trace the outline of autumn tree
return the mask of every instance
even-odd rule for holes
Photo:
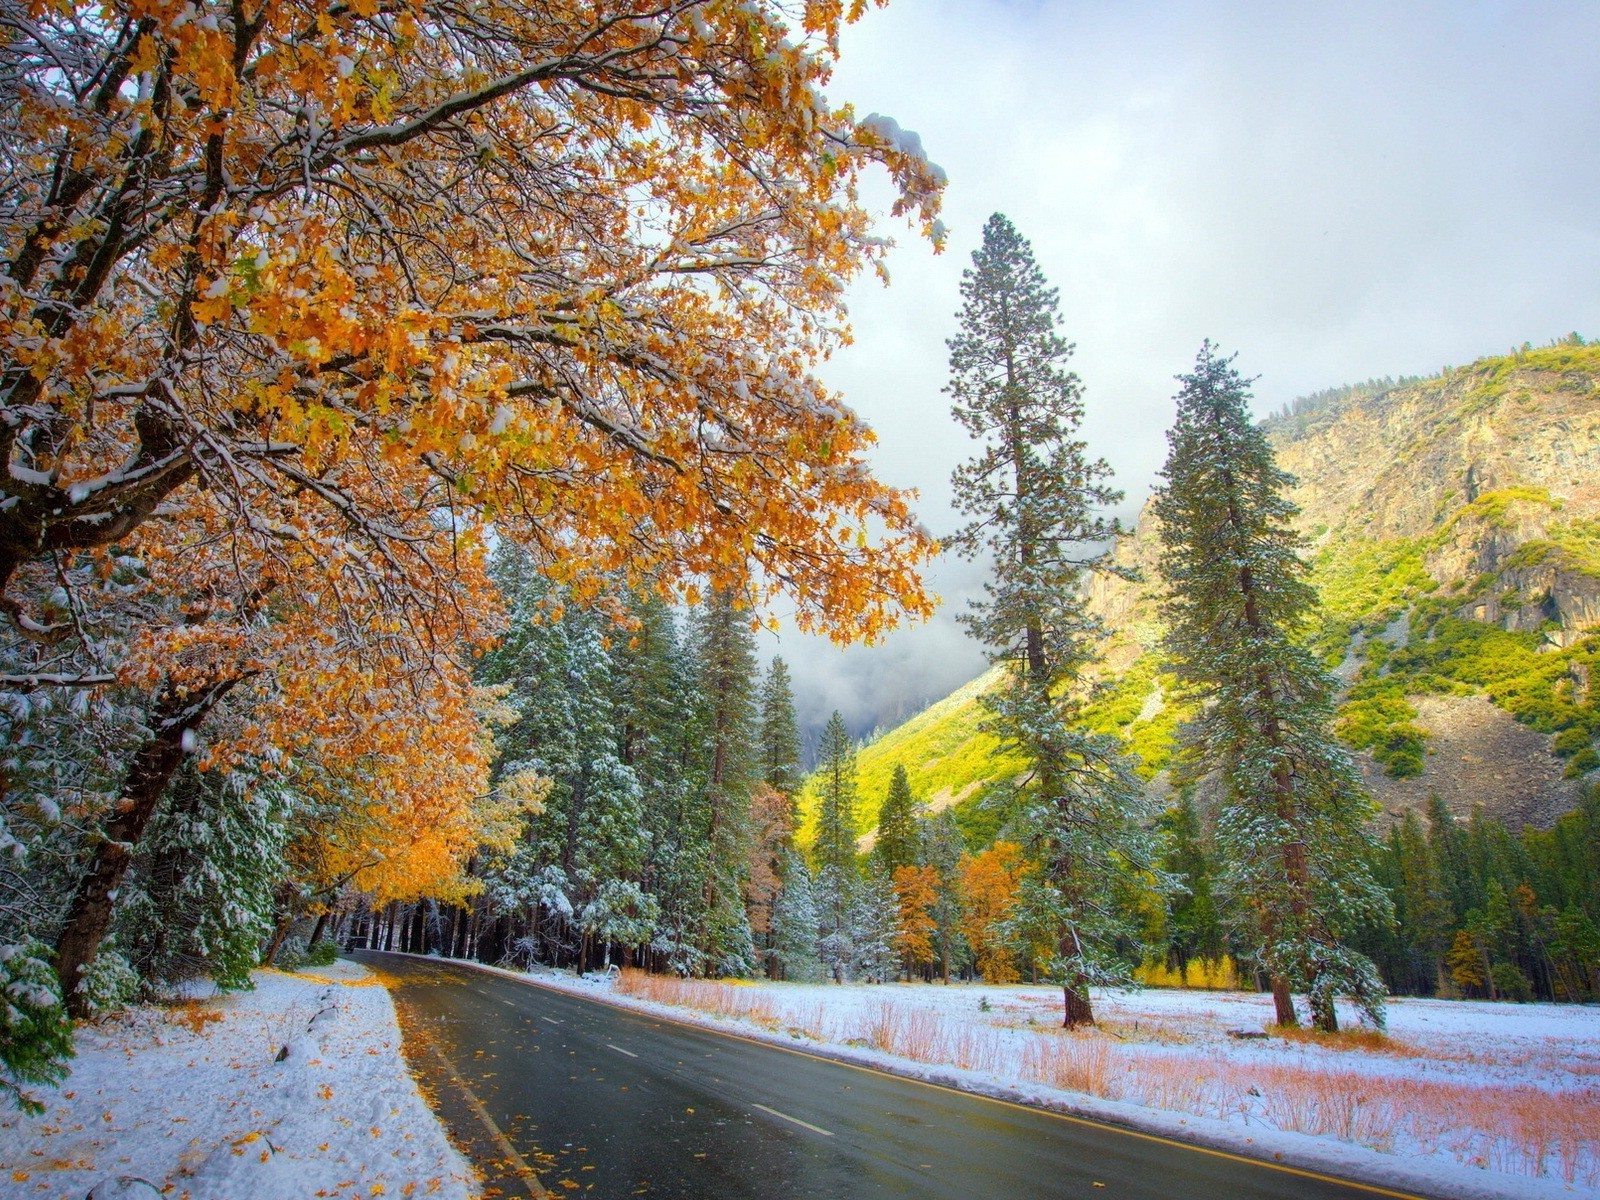
[[[989,848],[975,855],[965,855],[960,861],[957,875],[962,899],[961,929],[973,952],[977,969],[986,981],[997,984],[1015,982],[1019,979],[1014,948],[1006,935],[1006,923],[1012,914],[1022,880],[1029,868],[1019,845],[998,840]]]
[[[938,899],[940,880],[939,871],[931,866],[903,865],[893,870],[893,883],[898,905],[896,944],[902,956],[905,971],[908,976],[924,968],[930,968],[935,960],[934,936],[937,931],[937,922],[931,913]]]
[[[1330,731],[1337,683],[1302,640],[1317,601],[1292,521],[1298,511],[1285,494],[1293,481],[1277,466],[1272,449],[1247,410],[1248,382],[1207,341],[1180,389],[1164,478],[1152,508],[1161,526],[1167,653],[1176,679],[1195,709],[1182,754],[1192,771],[1217,771],[1225,790],[1216,832],[1227,866],[1225,881],[1233,903],[1249,914],[1257,956],[1271,979],[1278,1023],[1296,1024],[1292,989],[1308,992],[1313,1021],[1321,1030],[1337,1029],[1335,996],[1348,995],[1381,1025],[1384,990],[1372,963],[1347,943],[1358,922],[1389,923],[1391,904],[1367,868],[1375,847],[1366,825],[1374,809],[1351,760]]]
[[[222,703],[270,711],[240,743],[196,751],[214,764],[262,745],[284,756],[364,688],[378,700],[351,716],[345,753],[358,762],[364,725],[415,722],[401,769],[427,763],[449,786],[406,823],[469,812],[486,764],[474,745],[466,664],[453,658],[494,626],[476,559],[487,519],[583,601],[605,575],[688,598],[705,585],[756,600],[786,591],[803,626],[871,635],[902,611],[928,610],[914,570],[929,548],[902,499],[862,469],[870,432],[814,380],[812,366],[842,338],[843,287],[884,252],[854,191],[863,168],[881,163],[897,187],[896,207],[932,234],[942,176],[889,119],[831,108],[823,98],[845,10],[822,0],[789,11],[771,3],[462,8],[423,1],[403,12],[268,0],[252,6],[61,2],[37,6],[0,45],[0,150],[9,172],[0,201],[0,405],[0,613],[28,648],[8,687],[137,687],[149,700],[148,737],[133,751],[56,945],[71,1004],[78,970],[95,955],[128,861],[162,793]],[[160,601],[130,610],[106,583],[122,570]],[[100,633],[130,614],[113,648]]]
[[[1063,988],[1064,1024],[1070,1027],[1094,1021],[1089,986],[1129,981],[1122,945],[1138,931],[1107,898],[1153,867],[1148,802],[1120,738],[1091,732],[1081,720],[1081,671],[1094,660],[1103,631],[1086,609],[1082,585],[1085,572],[1109,569],[1102,545],[1117,527],[1096,513],[1119,500],[1104,460],[1090,460],[1077,432],[1083,415],[1080,380],[1065,366],[1073,347],[1059,334],[1058,292],[1048,286],[1028,244],[1006,218],[996,213],[985,225],[982,244],[961,280],[960,332],[949,341],[952,414],[980,445],[979,454],[952,474],[956,506],[970,521],[947,540],[965,557],[993,556],[993,579],[962,619],[1003,669],[1000,683],[983,697],[987,729],[999,738],[999,752],[1020,754],[1026,772],[1001,790],[1037,871],[1015,916],[1050,947],[1045,973]]]

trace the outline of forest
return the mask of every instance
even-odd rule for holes
[[[984,796],[985,834],[949,810],[923,815],[904,771],[891,784],[874,831],[859,827],[853,744],[836,719],[821,740],[814,838],[802,838],[800,741],[784,664],[759,664],[755,636],[781,607],[799,630],[862,641],[934,610],[921,574],[941,547],[900,491],[871,473],[872,432],[816,372],[849,337],[843,296],[851,280],[882,271],[888,247],[859,191],[869,174],[888,186],[890,212],[937,249],[945,175],[895,121],[826,98],[841,29],[867,7],[836,0],[509,5],[260,2],[210,14],[167,0],[108,6],[48,0],[0,43],[0,737],[0,1098],[63,1078],[75,1024],[196,978],[247,989],[251,971],[373,945],[510,963],[791,979],[1036,978],[1062,987],[1064,1025],[1093,1023],[1092,989],[1175,975],[1238,979],[1273,992],[1279,1022],[1335,1030],[1339,998],[1381,1023],[1384,990],[1579,1001],[1600,992],[1596,797],[1543,833],[1409,816],[1383,837],[1334,728],[1335,683],[1306,639],[1318,616],[1291,504],[1232,361],[1207,342],[1183,382],[1162,494],[1170,681],[1191,712],[1179,754],[1185,799],[1159,813],[1131,746],[1088,719],[1103,628],[1084,605],[1085,582],[1112,572],[1111,470],[1078,440],[1084,402],[1056,302],[1021,233],[996,214],[964,280],[947,391],[976,451],[952,476],[964,524],[941,548],[992,564],[992,587],[964,618],[1002,674],[983,718],[1010,770]]]

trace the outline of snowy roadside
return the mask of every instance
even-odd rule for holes
[[[344,961],[298,974],[257,970],[254,989],[168,1008],[142,1007],[80,1031],[71,1075],[60,1087],[31,1089],[47,1110],[36,1119],[8,1111],[0,1116],[0,1196],[81,1200],[90,1192],[123,1200],[164,1195],[180,1200],[307,1200],[313,1197],[429,1196],[466,1200],[477,1193],[471,1168],[450,1144],[405,1067],[394,1009],[388,993],[364,967]]]
[[[1559,1178],[1554,1150],[1541,1177],[1518,1172],[1526,1167],[1479,1154],[1461,1161],[1467,1131],[1442,1131],[1436,1143],[1423,1145],[1391,1134],[1388,1153],[1327,1133],[1319,1135],[1277,1127],[1268,1090],[1284,1069],[1325,1073],[1344,1093],[1381,1092],[1390,1077],[1460,1090],[1467,1080],[1534,1091],[1549,1089],[1558,1106],[1576,1094],[1590,1107],[1600,1101],[1600,1012],[1568,1006],[1400,1000],[1391,1006],[1391,1025],[1404,1055],[1337,1050],[1318,1044],[1231,1038],[1229,1029],[1259,1029],[1271,1018],[1270,997],[1224,993],[1153,991],[1095,997],[1106,1035],[1063,1035],[1048,1025],[1059,1013],[1059,992],[1051,988],[1016,986],[713,984],[752,1009],[744,1018],[623,994],[612,979],[539,969],[530,974],[468,962],[479,969],[663,1017],[1000,1099],[1102,1120],[1216,1149],[1420,1194],[1471,1200],[1548,1200],[1600,1196],[1600,1164],[1594,1160],[1595,1129],[1571,1183]],[[1189,1073],[1202,1088],[1217,1073],[1255,1069],[1263,1081],[1230,1111],[1200,1114],[1037,1083],[1018,1070],[1030,1042],[1073,1049],[1105,1047],[1128,1058],[1120,1070]],[[919,1015],[960,1023],[964,1032],[1019,1044],[1016,1055],[994,1054],[981,1070],[928,1061],[873,1049],[871,1030],[896,1023],[913,1027]],[[1490,1111],[1486,1123],[1510,1122],[1515,1113]],[[1501,1096],[1485,1090],[1486,1104]]]

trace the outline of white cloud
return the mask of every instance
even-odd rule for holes
[[[1437,3],[1310,6],[899,0],[850,29],[831,95],[919,132],[930,156],[949,172],[950,250],[938,258],[907,232],[891,257],[892,288],[864,280],[852,293],[856,343],[827,367],[826,376],[880,433],[877,469],[889,482],[921,488],[928,525],[949,528],[948,473],[971,449],[948,415],[942,388],[960,274],[990,212],[1004,211],[1030,241],[1055,286],[1086,390],[1086,436],[1137,504],[1161,462],[1175,374],[1188,368],[1203,337],[1216,340],[1255,376],[1262,411],[1307,392],[1376,375],[1422,373],[1574,329],[1600,335],[1600,154],[1600,91],[1593,78],[1594,8],[1581,4]],[[948,661],[954,635],[945,612],[943,633],[919,635],[938,655],[872,650],[787,656],[813,659],[810,697],[852,698],[879,685],[871,661],[917,671],[920,657]]]

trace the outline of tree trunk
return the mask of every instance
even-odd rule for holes
[[[308,949],[315,946],[322,938],[325,932],[331,916],[331,909],[325,909],[318,917],[313,929],[308,945]]]
[[[1313,1028],[1323,1033],[1336,1033],[1339,1027],[1335,1003],[1332,997],[1321,997],[1314,990],[1310,999]]]
[[[229,679],[196,692],[162,691],[152,715],[153,736],[139,748],[125,778],[114,810],[104,829],[88,871],[82,876],[69,907],[56,946],[56,964],[69,1015],[78,1020],[88,1016],[88,996],[79,990],[83,970],[92,963],[110,927],[116,895],[154,809],[185,756],[185,740],[239,680]]]
[[[261,957],[261,966],[266,967],[274,966],[275,958],[293,925],[293,914],[289,911],[284,911],[275,922],[273,932],[266,949]]]
[[[382,949],[386,952],[392,952],[394,947],[394,938],[398,903],[392,901],[385,909],[384,943]]]
[[[1273,975],[1270,982],[1275,1008],[1275,1024],[1287,1027],[1299,1027],[1299,1022],[1288,983],[1281,975]]]
[[[1063,985],[1064,1003],[1063,1028],[1071,1029],[1094,1024],[1094,1019],[1091,1000],[1087,988],[1080,985]]]

